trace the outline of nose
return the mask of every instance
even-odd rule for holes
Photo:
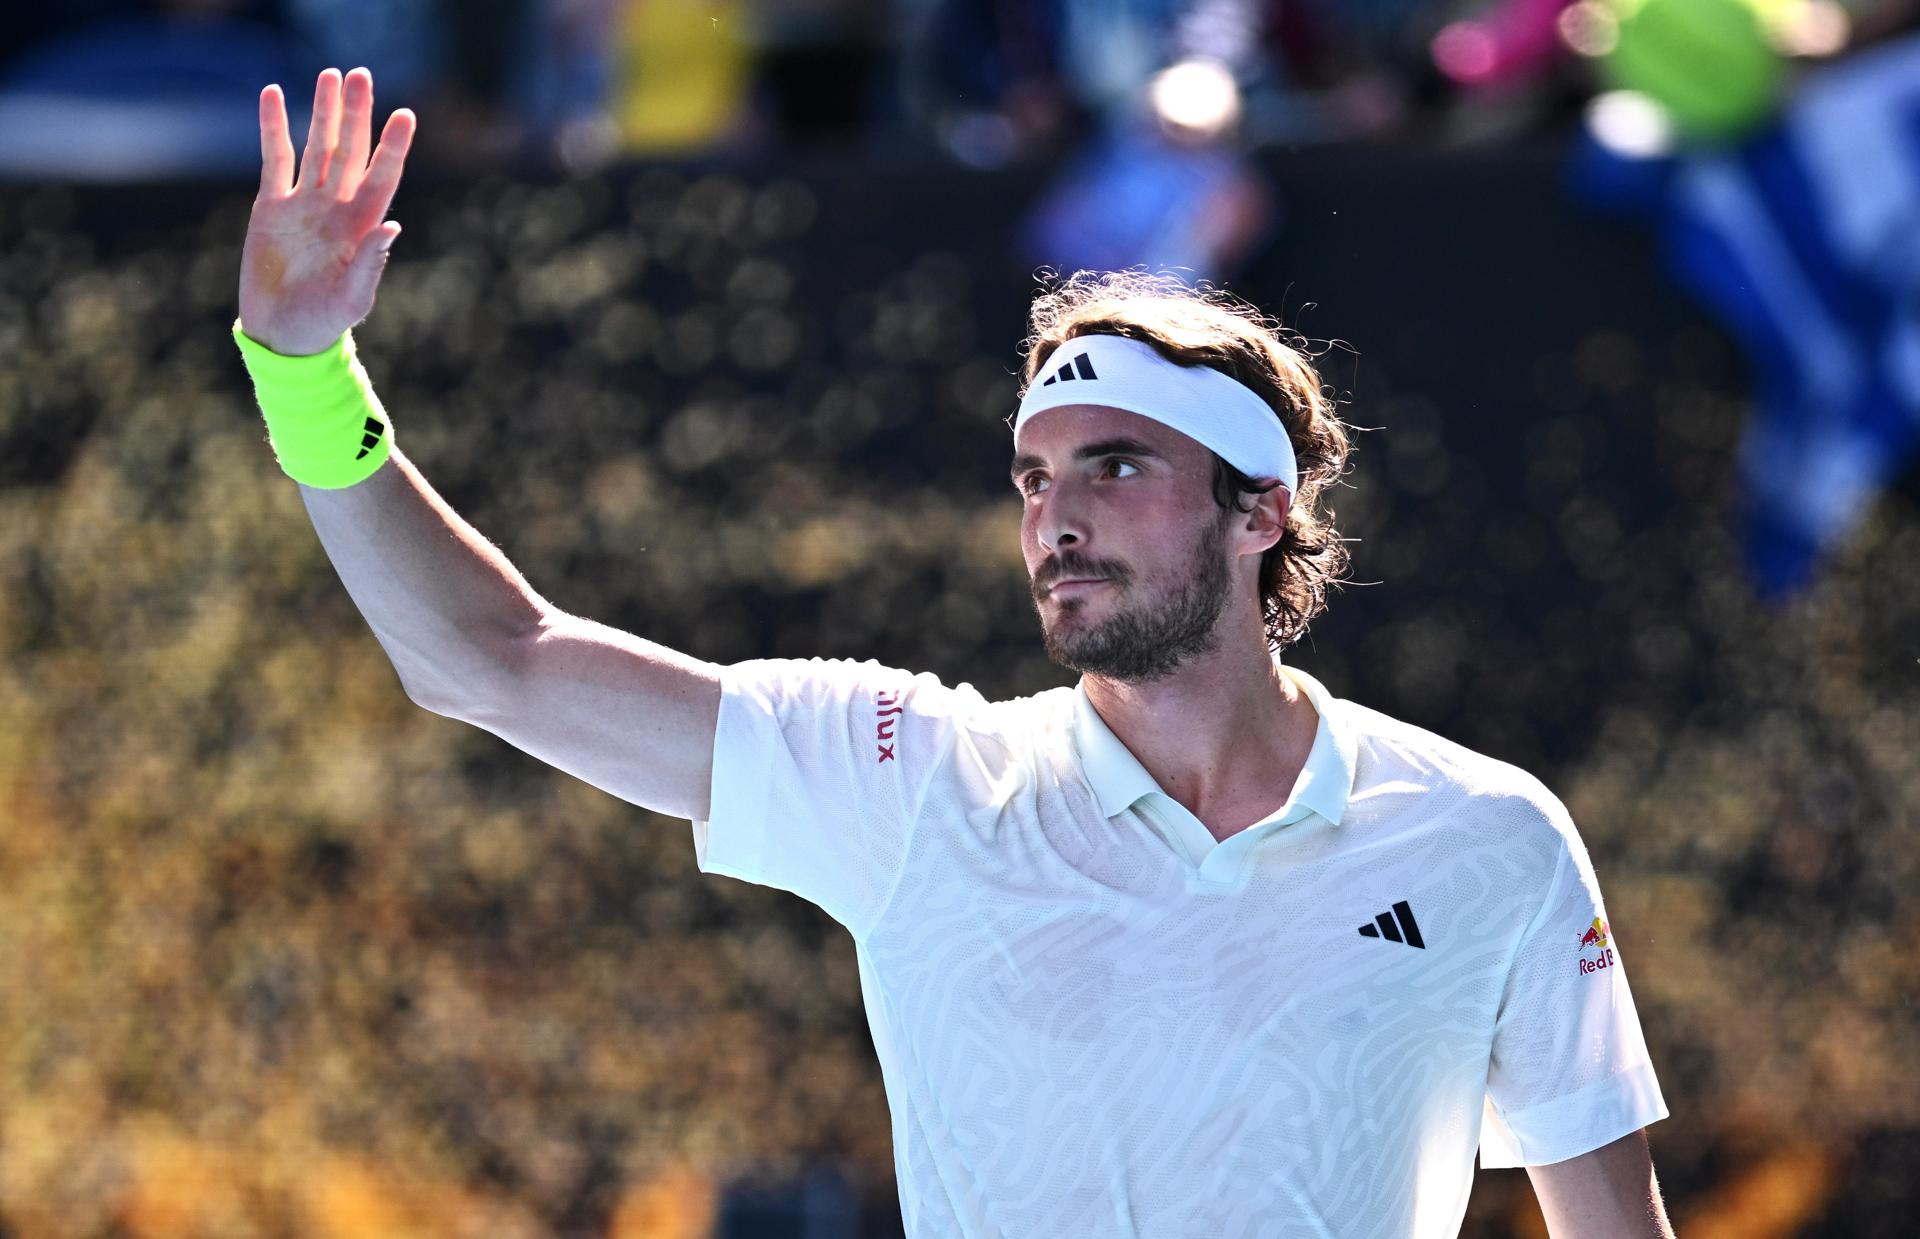
[[[1043,549],[1050,553],[1071,549],[1083,549],[1087,538],[1085,514],[1080,505],[1066,492],[1067,488],[1057,483],[1046,492],[1040,504],[1036,530],[1036,536]]]

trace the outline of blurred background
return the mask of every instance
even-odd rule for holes
[[[1026,0],[69,0],[0,17],[0,1236],[898,1236],[886,1105],[847,936],[811,904],[696,870],[688,825],[628,806],[408,701],[276,468],[227,330],[257,157],[256,92],[281,81],[299,111],[321,66],[372,66],[381,110],[414,107],[422,132],[393,213],[406,226],[360,345],[410,457],[556,604],[723,663],[758,656],[866,656],[1012,696],[1072,681],[1042,656],[1004,480],[1025,307],[1047,268],[1140,266],[1223,283],[1306,335],[1359,443],[1338,523],[1355,540],[1356,579],[1291,657],[1335,691],[1537,772],[1570,806],[1594,855],[1673,1117],[1650,1132],[1671,1212],[1687,1238],[1908,1236],[1920,1199],[1920,908],[1920,715],[1920,44],[1914,4],[1863,0]],[[1465,1233],[1474,1239],[1545,1234],[1522,1172],[1480,1174]]]

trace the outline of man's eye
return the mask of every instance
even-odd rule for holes
[[[1048,480],[1044,476],[1037,474],[1028,474],[1017,481],[1016,485],[1019,491],[1024,495],[1030,496],[1038,493],[1047,486]]]
[[[1137,473],[1139,469],[1135,463],[1121,458],[1110,458],[1105,463],[1103,472],[1111,476],[1129,476],[1115,472],[1123,468]]]

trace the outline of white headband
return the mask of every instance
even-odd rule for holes
[[[1289,436],[1270,405],[1247,387],[1214,368],[1174,364],[1146,343],[1119,336],[1089,335],[1070,338],[1043,363],[1020,404],[1014,425],[1015,433],[1039,412],[1069,405],[1098,405],[1132,412],[1159,422],[1201,443],[1251,479],[1278,479],[1292,497],[1297,485],[1297,463]]]

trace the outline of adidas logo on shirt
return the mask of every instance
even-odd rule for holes
[[[1067,364],[1061,366],[1057,373],[1043,381],[1042,386],[1051,385],[1057,382],[1079,379],[1090,380],[1097,378],[1088,356],[1083,352]]]
[[[1400,901],[1392,905],[1391,913],[1384,912],[1376,915],[1373,922],[1359,926],[1358,933],[1363,936],[1400,943],[1425,950],[1425,944],[1408,902]]]

